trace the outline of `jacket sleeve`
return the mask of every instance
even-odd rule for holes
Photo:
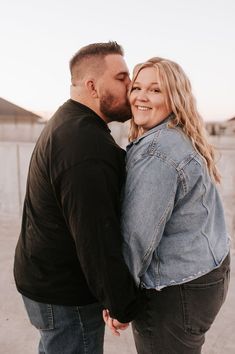
[[[119,213],[116,201],[119,196],[119,187],[114,183],[112,174],[116,172],[106,163],[98,160],[87,160],[76,165],[63,174],[60,184],[60,200],[65,219],[69,228],[76,245],[77,255],[89,287],[94,296],[100,301],[105,308],[109,309],[110,313],[113,318],[117,318],[120,322],[129,322],[134,319],[141,305],[140,295],[125,263],[122,253],[122,239],[120,231],[120,226]]]
[[[134,277],[136,283],[139,284],[142,276],[145,274],[151,262],[153,254],[156,250],[162,238],[166,224],[172,213],[174,206],[178,181],[177,170],[160,159],[153,156],[153,157],[142,159],[133,163],[127,174],[122,213],[122,231],[124,238],[124,245],[123,245],[125,260]]]

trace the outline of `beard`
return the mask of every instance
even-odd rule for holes
[[[128,100],[118,104],[116,103],[117,99],[116,97],[109,93],[105,93],[100,99],[100,110],[102,114],[104,114],[108,121],[109,122],[115,121],[120,122],[124,122],[130,119],[132,116],[131,108]]]

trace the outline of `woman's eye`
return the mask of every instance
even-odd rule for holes
[[[132,87],[131,92],[135,90],[140,90],[140,88],[136,86],[137,87],[133,86],[135,87]]]

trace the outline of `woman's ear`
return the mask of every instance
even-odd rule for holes
[[[90,79],[86,81],[85,84],[86,87],[92,98],[98,98],[97,89],[96,91],[95,81]]]

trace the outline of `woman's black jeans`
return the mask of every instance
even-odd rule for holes
[[[205,333],[209,329],[225,300],[227,294],[230,274],[230,256],[228,255],[225,259],[220,267],[201,277],[181,285],[167,287],[159,291],[153,289],[147,290],[143,290],[146,301],[146,306],[135,321],[132,322],[132,326],[136,347],[138,354],[199,354],[205,339]]]

